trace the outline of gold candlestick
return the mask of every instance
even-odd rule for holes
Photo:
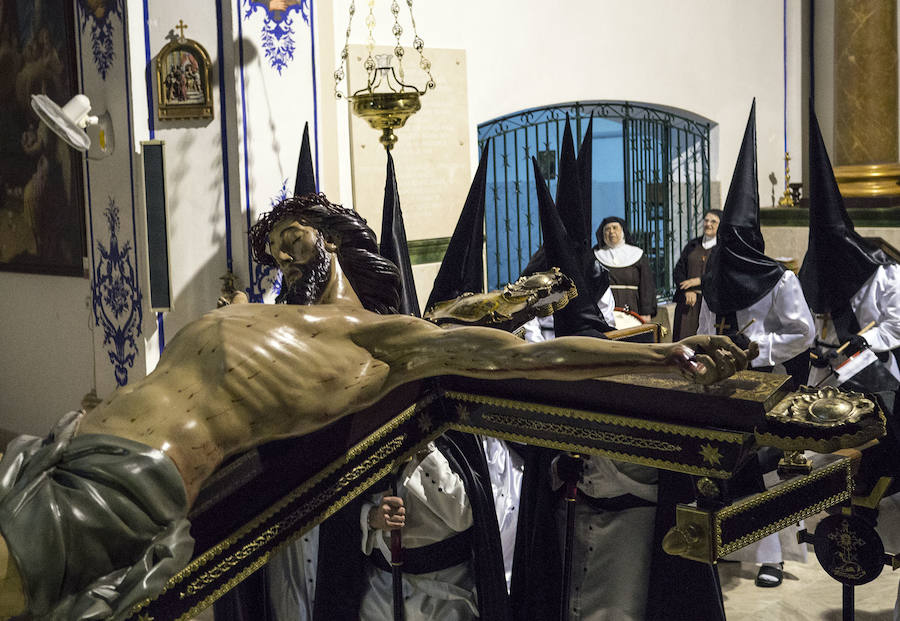
[[[785,152],[785,174],[784,187],[785,187],[783,196],[779,199],[778,204],[779,207],[794,207],[794,200],[789,186],[790,178],[790,172],[789,163],[791,158],[788,152]]]

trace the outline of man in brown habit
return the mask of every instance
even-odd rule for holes
[[[423,378],[451,374],[497,380],[512,378],[580,380],[628,372],[678,372],[701,384],[714,383],[745,367],[754,350],[741,351],[727,337],[695,336],[675,344],[641,345],[574,336],[530,345],[503,331],[487,328],[443,329],[411,316],[382,314],[396,305],[396,268],[378,256],[374,234],[354,211],[329,203],[322,194],[287,198],[252,228],[251,239],[257,259],[282,269],[288,305],[235,304],[209,313],[179,331],[150,375],[119,390],[90,412],[66,415],[46,439],[19,437],[9,445],[0,465],[0,613],[5,618],[26,611],[38,618],[97,619],[126,615],[132,605],[155,594],[189,560],[193,545],[185,516],[205,480],[225,458],[270,440],[309,433],[376,403],[397,386]]]

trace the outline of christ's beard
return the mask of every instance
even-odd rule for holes
[[[307,264],[302,267],[302,272],[288,284],[277,301],[299,305],[308,305],[316,303],[323,293],[328,281],[331,265],[331,256],[325,249],[323,236],[319,234],[316,243],[316,254]]]

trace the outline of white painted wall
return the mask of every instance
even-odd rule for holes
[[[148,109],[153,121],[153,138],[164,141],[172,308],[162,316],[163,336],[166,343],[182,327],[215,307],[221,284],[219,278],[227,271],[225,233],[225,179],[218,66],[217,31],[218,27],[215,2],[186,3],[175,0],[158,0],[148,4],[147,30],[152,73],[155,77],[156,56],[169,41],[167,36],[182,19],[188,26],[183,35],[201,44],[210,56],[210,83],[212,87],[214,118],[199,120],[158,120],[156,111],[157,85],[153,79],[152,103]],[[141,28],[139,32],[133,32],[131,41],[137,67],[144,68],[146,50],[141,9],[132,18]],[[148,370],[154,367],[159,355],[157,324],[155,320],[148,331],[147,364]],[[148,111],[146,83],[142,77],[133,84],[133,96],[136,109]],[[150,138],[149,125],[144,119],[135,126],[140,139]],[[230,21],[225,21],[225,50],[232,50]],[[225,121],[234,130],[235,121],[233,116]],[[140,209],[142,223],[146,221],[145,211]]]
[[[0,416],[0,427],[22,433],[45,434],[52,423],[64,413],[78,408],[82,398],[93,385],[89,301],[90,291],[87,278],[79,278],[8,273],[1,273],[0,287],[6,293],[0,297]]]
[[[427,46],[464,49],[467,55],[469,116],[472,124],[472,171],[477,163],[475,132],[476,124],[519,110],[556,103],[593,99],[624,100],[672,106],[703,116],[719,125],[713,136],[712,176],[727,190],[753,96],[757,98],[758,164],[762,201],[770,195],[767,177],[772,170],[783,183],[784,131],[784,17],[782,0],[693,0],[689,2],[651,0],[635,3],[606,0],[571,0],[550,4],[536,0],[521,0],[517,2],[460,0],[456,2],[415,2],[414,9],[418,31]],[[791,99],[788,117],[788,148],[794,158],[802,151],[801,122],[806,107],[800,100],[800,2],[788,2],[788,92]],[[343,47],[349,0],[335,1],[335,50]],[[368,7],[358,5],[350,43],[365,43],[367,35],[364,20]],[[376,15],[376,40],[390,40],[390,15],[385,4]],[[340,193],[349,195],[349,171],[344,168]],[[424,98],[441,97],[440,75],[435,75],[439,89]],[[792,180],[798,180],[801,165],[794,160]],[[449,236],[449,231],[434,231],[434,236]]]

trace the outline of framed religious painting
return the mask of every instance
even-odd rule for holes
[[[214,115],[210,81],[210,59],[205,49],[197,41],[177,36],[159,51],[156,61],[156,67],[158,102],[158,119],[163,120],[188,119],[212,119]],[[180,28],[186,27],[180,22]]]
[[[85,203],[82,154],[69,147],[42,122],[31,108],[31,95],[42,93],[61,105],[78,92],[74,5],[70,0],[47,0],[37,3],[0,1],[0,98],[3,102],[3,113],[0,117],[0,270],[78,276],[85,276]]]

